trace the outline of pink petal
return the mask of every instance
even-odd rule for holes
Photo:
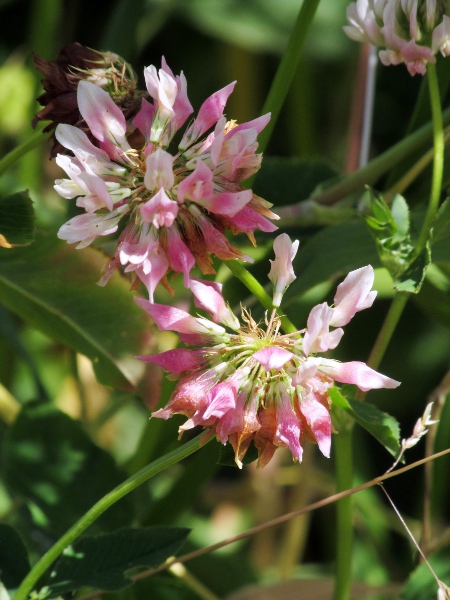
[[[220,119],[227,101],[233,90],[236,82],[235,81],[211,95],[202,105],[199,110],[197,118],[194,121],[187,129],[179,146],[180,150],[184,150],[193,143],[214,124]]]
[[[292,262],[298,250],[299,243],[298,239],[292,243],[288,235],[284,233],[280,235],[274,240],[273,247],[275,255],[275,260],[270,260],[271,268],[268,276],[274,287],[274,296],[273,303],[276,307],[280,305],[283,293],[287,288],[296,278],[295,274],[293,270]]]
[[[338,287],[334,299],[334,303],[333,316],[329,324],[335,327],[341,327],[347,324],[357,312],[370,307],[373,303],[377,294],[377,291],[370,291],[373,285],[374,277],[374,272],[372,267],[369,265],[350,272],[344,280]]]
[[[120,157],[117,147],[119,147],[123,150],[128,150],[130,147],[126,139],[126,123],[125,118],[121,110],[113,101],[110,96],[106,91],[94,84],[85,80],[81,80],[78,85],[77,92],[78,107],[82,116],[88,125],[92,133],[98,140],[106,145],[106,150],[111,158],[115,158]]]
[[[143,220],[147,223],[152,223],[155,228],[163,227],[171,227],[178,213],[178,204],[167,196],[167,195],[162,187],[151,199],[141,206],[140,211]]]
[[[224,215],[229,217],[233,217],[240,211],[250,202],[253,196],[253,191],[248,189],[237,192],[221,192],[213,195],[208,198],[196,201],[203,206],[209,211],[216,214]]]
[[[334,349],[338,345],[341,338],[344,333],[342,329],[337,329],[331,332],[329,330],[329,325],[334,313],[332,308],[325,303],[323,303],[314,307],[310,312],[307,323],[307,330],[303,338],[303,350],[306,355],[318,352],[324,352],[330,349]]]
[[[300,444],[300,422],[291,405],[289,395],[283,391],[277,405],[276,411],[276,415],[278,423],[274,438],[274,442],[279,445],[288,447],[292,453],[295,459],[301,462],[303,450]]]
[[[132,122],[142,134],[147,142],[148,142],[150,138],[151,128],[155,112],[155,107],[143,97],[140,111],[137,113]]]
[[[240,326],[239,321],[226,304],[221,293],[221,285],[214,282],[204,281],[192,278],[190,284],[191,289],[194,295],[194,302],[197,307],[207,311],[211,314],[214,322],[221,322],[235,330],[238,330]]]
[[[167,229],[168,237],[168,251],[170,264],[173,270],[183,273],[184,277],[184,286],[189,289],[189,274],[195,264],[195,259],[186,244],[182,241],[178,232],[174,227],[172,227]]]
[[[294,354],[284,349],[277,346],[270,346],[256,352],[253,356],[268,372],[272,369],[280,370],[283,366],[295,356]]]
[[[184,202],[186,197],[189,199],[196,201],[209,197],[212,193],[214,188],[213,179],[213,173],[203,161],[199,159],[197,161],[195,169],[184,179],[179,183],[177,196],[179,202]]]
[[[279,228],[273,224],[250,207],[246,206],[231,217],[226,217],[230,222],[242,232],[252,232],[257,228],[264,232],[273,232]]]
[[[271,113],[267,113],[259,117],[248,122],[241,123],[235,127],[227,134],[227,138],[231,137],[240,131],[251,129],[255,129],[258,134],[264,129],[269,122],[271,117]]]
[[[178,348],[164,352],[160,354],[144,356],[138,356],[137,359],[155,364],[161,367],[165,370],[177,374],[181,373],[184,371],[192,371],[201,367],[204,362],[204,356],[202,351],[198,350],[191,350],[182,348]]]
[[[166,273],[169,267],[169,263],[162,249],[158,245],[150,250],[148,260],[150,261],[151,267],[150,272],[145,272],[143,268],[138,267],[135,272],[148,290],[150,302],[153,302],[154,292],[158,284]]]
[[[155,322],[160,331],[172,330],[181,333],[198,333],[198,327],[197,319],[185,311],[178,308],[150,302],[142,298],[134,296],[134,301],[142,308],[147,311]]]
[[[208,406],[204,412],[203,417],[205,420],[211,417],[221,418],[226,413],[235,408],[236,402],[236,387],[227,381],[224,381],[213,387],[210,393]]]
[[[399,382],[381,374],[372,369],[362,362],[356,361],[344,363],[329,359],[322,359],[319,369],[336,381],[343,383],[348,383],[356,385],[363,391],[382,388],[393,389],[399,386]]]
[[[300,410],[306,420],[308,426],[311,430],[318,444],[319,448],[323,455],[329,458],[331,446],[331,419],[329,411],[322,403],[315,398],[313,393],[302,396],[299,405]]]
[[[146,157],[146,170],[144,180],[146,188],[152,191],[156,189],[163,188],[170,190],[174,184],[174,175],[172,167],[173,163],[173,156],[161,148],[159,148]]]

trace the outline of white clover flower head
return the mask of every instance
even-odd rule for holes
[[[178,412],[188,419],[179,429],[180,434],[197,425],[210,430],[222,444],[230,443],[234,449],[236,463],[240,468],[251,442],[258,450],[258,466],[263,467],[269,462],[278,447],[288,447],[295,461],[301,461],[304,441],[315,441],[324,455],[330,457],[332,427],[331,422],[329,389],[337,382],[354,384],[364,391],[379,388],[396,388],[398,382],[375,371],[363,363],[355,361],[345,363],[315,355],[336,347],[343,334],[342,328],[334,325],[349,321],[357,311],[370,306],[374,298],[368,288],[370,266],[350,273],[337,290],[334,308],[324,303],[312,309],[305,330],[283,335],[280,331],[281,322],[275,310],[261,323],[256,323],[248,310],[242,308],[241,321],[237,319],[223,299],[221,285],[192,278],[191,285],[197,307],[207,311],[212,319],[192,316],[183,310],[138,299],[137,303],[149,313],[161,331],[171,330],[179,333],[181,341],[190,347],[173,349],[165,353],[138,358],[158,365],[171,373],[179,382],[165,407],[153,413],[153,417],[167,419]],[[290,266],[280,270],[290,274],[287,279],[292,278],[292,244],[280,235],[282,248],[277,256],[285,255]]]
[[[223,260],[246,257],[227,240],[226,231],[246,233],[253,243],[255,228],[268,233],[277,230],[271,220],[279,218],[269,210],[271,205],[239,184],[260,169],[261,155],[257,153],[257,136],[268,123],[270,114],[240,125],[228,121],[222,113],[235,84],[230,84],[207,98],[185,131],[176,151],[172,151],[172,142],[193,111],[187,95],[187,84],[183,73],[175,76],[163,58],[160,70],[152,65],[144,70],[149,100],[143,97],[141,107],[130,124],[107,91],[89,80],[79,81],[77,92],[78,109],[89,130],[89,135],[73,125],[59,124],[55,134],[58,141],[71,155],[58,155],[57,164],[65,170],[68,178],[55,181],[55,190],[65,198],[77,198],[77,204],[88,214],[77,216],[61,227],[58,236],[83,248],[101,236],[109,235],[121,229],[116,252],[107,266],[100,282],[102,286],[120,265],[147,287],[151,301],[159,281],[172,291],[166,277],[170,271],[182,274],[185,286],[190,287],[190,273],[195,264],[207,275],[214,274],[212,254]]]

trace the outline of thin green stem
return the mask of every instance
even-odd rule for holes
[[[40,144],[47,140],[48,136],[41,131],[37,131],[24,142],[5,155],[0,161],[0,176],[29,152]]]
[[[16,592],[13,600],[25,600],[38,580],[69,545],[73,542],[105,511],[123,497],[155,475],[192,454],[205,444],[208,439],[204,435],[200,435],[175,450],[156,460],[133,475],[102,498],[71,528],[67,531],[33,567]]]
[[[442,187],[444,160],[444,151],[445,145],[443,125],[443,119],[439,89],[439,85],[435,66],[430,64],[427,69],[427,73],[429,88],[433,127],[434,151],[432,185],[430,199],[425,217],[416,246],[416,257],[420,254],[425,247],[430,235],[432,223],[438,209]]]
[[[336,552],[335,565],[335,583],[333,600],[349,600],[352,580],[352,559],[353,537],[352,514],[352,497],[348,496],[341,499],[337,504]],[[351,425],[340,430],[334,441],[337,493],[352,488],[353,472],[352,441],[352,428]]]
[[[247,288],[256,298],[261,304],[265,308],[269,311],[273,310],[272,298],[267,293],[262,286],[250,272],[237,260],[228,260],[224,262],[229,269]],[[280,315],[281,325],[285,333],[293,333],[298,330],[292,322],[285,315]]]
[[[286,49],[262,110],[262,115],[271,111],[271,119],[269,123],[265,128],[258,138],[259,150],[264,151],[267,145],[296,72],[306,37],[320,1],[321,0],[304,0],[300,10]]]
[[[432,137],[434,127],[434,123],[428,123],[399,142],[388,150],[371,161],[365,167],[346,176],[327,188],[313,195],[313,199],[320,204],[330,205],[359,190],[366,185],[371,185],[376,182],[379,178],[390,170],[403,159],[421,149]],[[450,125],[450,109],[448,109],[441,114],[443,124]]]

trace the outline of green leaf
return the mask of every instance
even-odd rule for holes
[[[386,203],[383,198],[372,190],[369,190],[369,199],[373,215],[365,218],[366,223],[374,240],[382,263],[388,270],[394,279],[398,279],[409,270],[414,251],[410,236],[410,225],[409,208],[404,198],[398,194],[394,197],[391,208]],[[424,274],[423,269],[418,275],[415,268],[412,268],[417,280],[423,281]],[[414,287],[413,278],[407,276],[405,281],[412,280],[407,286],[406,282],[404,287]],[[410,291],[408,288],[402,291]],[[399,283],[402,285],[403,279]]]
[[[4,523],[0,523],[0,574],[1,580],[7,589],[14,589],[18,587],[21,582],[30,570],[30,565],[27,551],[21,538],[14,528],[9,525]]]
[[[426,270],[431,261],[431,253],[428,243],[426,247],[421,253],[394,282],[394,287],[400,292],[407,292],[416,294],[419,293],[425,278]]]
[[[60,594],[86,586],[112,591],[123,589],[133,583],[126,572],[139,567],[157,567],[178,551],[186,540],[190,530],[185,528],[152,527],[137,529],[124,529],[110,533],[83,537],[72,546],[68,547],[53,569],[49,583],[52,593]]]
[[[7,248],[11,248],[15,246],[22,246],[31,244],[34,240],[35,232],[35,217],[32,202],[27,191],[16,193],[5,198],[0,199],[0,247]]]
[[[78,252],[57,238],[55,233],[39,234],[32,247],[9,250],[0,249],[0,303],[19,316],[27,323],[90,358],[100,382],[117,388],[128,389],[136,384],[143,368],[141,363],[135,359],[135,355],[146,354],[145,342],[150,321],[146,313],[136,306],[129,291],[129,283],[117,274],[104,289],[96,285],[106,258],[91,247]]]
[[[227,443],[225,446],[221,446],[220,449],[218,464],[225,466],[237,467],[235,460],[235,453],[231,444]],[[244,465],[245,464],[249,464],[257,460],[258,456],[258,452],[252,441],[242,461]]]
[[[449,328],[450,328],[450,294],[437,288],[427,278],[423,285],[420,294],[414,298],[415,304],[418,305],[429,318]]]
[[[198,594],[187,587],[182,581],[173,578],[173,576],[163,576],[154,575],[150,578],[141,580],[136,583],[133,588],[133,600],[199,600]]]
[[[374,405],[356,400],[347,400],[339,391],[336,386],[328,390],[333,403],[353,417],[355,421],[365,429],[379,441],[393,456],[397,456],[401,448],[400,443],[400,434],[399,425],[395,418],[388,414],[379,410]]]
[[[12,491],[37,505],[48,520],[47,526],[53,533],[62,534],[97,501],[124,480],[126,476],[116,465],[112,457],[105,451],[94,444],[75,420],[48,404],[39,404],[25,406],[7,433],[3,451],[3,461],[6,481]],[[129,524],[132,516],[132,502],[129,495],[108,510],[98,521],[99,527],[111,529]]]
[[[443,203],[439,209],[434,219],[432,226],[432,231],[431,244],[433,245],[437,242],[445,239],[450,237],[450,198],[447,198]]]
[[[413,572],[409,578],[400,596],[401,600],[436,600],[437,596],[438,584],[426,564],[422,562]],[[450,583],[450,547],[445,547],[431,556],[427,557],[438,578],[445,583]]]
[[[337,173],[328,162],[322,159],[284,158],[265,156],[257,175],[253,188],[254,192],[275,205],[275,213],[277,205],[295,204],[302,200],[307,199],[321,182],[334,177]]]

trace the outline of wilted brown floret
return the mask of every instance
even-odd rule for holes
[[[90,135],[89,129],[80,115],[77,104],[77,89],[79,80],[88,80],[106,89],[114,101],[123,111],[126,119],[132,118],[140,108],[142,93],[136,90],[136,78],[132,69],[122,58],[112,52],[101,52],[85,47],[78,43],[66,45],[60,52],[55,61],[48,61],[34,53],[35,66],[44,76],[42,83],[45,91],[37,100],[44,108],[37,113],[32,123],[34,129],[39,121],[49,121],[43,131],[48,132],[54,130],[59,123],[70,124],[78,127]],[[53,146],[51,153],[52,158],[63,149],[53,136]]]

